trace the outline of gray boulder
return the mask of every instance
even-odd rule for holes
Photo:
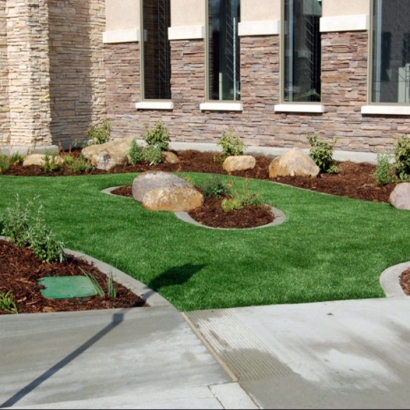
[[[149,192],[156,189],[163,188],[186,188],[195,189],[194,186],[184,179],[172,174],[160,171],[146,172],[140,175],[134,179],[132,187],[132,193],[135,200],[141,202],[143,201],[145,195]]]
[[[294,148],[289,151],[283,155],[274,159],[271,163],[269,167],[269,177],[274,178],[280,176],[305,176],[314,177],[319,174],[319,168],[311,158],[305,153],[301,150],[297,148]]]
[[[410,210],[410,183],[399,183],[394,189],[390,195],[389,200],[390,203],[393,207],[404,210]]]

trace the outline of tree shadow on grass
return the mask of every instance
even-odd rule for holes
[[[156,277],[150,281],[147,285],[148,287],[157,292],[161,289],[165,287],[177,285],[181,285],[188,281],[192,276],[203,269],[207,265],[201,264],[195,265],[187,263],[181,266],[173,267],[167,270]]]

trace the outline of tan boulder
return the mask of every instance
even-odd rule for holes
[[[153,171],[151,172],[146,172],[140,175],[134,179],[132,187],[132,193],[135,200],[142,202],[144,197],[146,193],[155,189],[162,188],[187,188],[194,189],[194,186],[184,179],[173,174],[165,172],[159,171]]]
[[[202,205],[204,199],[202,194],[196,190],[191,188],[183,188],[173,187],[171,188],[160,188],[152,190],[146,193],[143,199],[143,207],[149,210],[180,212],[187,212]]]
[[[245,170],[254,168],[256,164],[256,160],[253,156],[247,155],[243,155],[239,156],[228,156],[225,160],[223,164],[223,169],[228,172]]]
[[[178,159],[177,155],[172,152],[168,151],[164,151],[163,153],[162,151],[162,158],[164,162],[172,164],[176,164],[180,162],[179,157]]]
[[[29,155],[24,159],[23,166],[31,166],[29,165],[43,166],[45,161],[45,154],[41,154],[35,153],[37,154],[33,154]],[[59,155],[55,156],[55,162],[61,165],[65,162],[63,160]],[[49,156],[51,162],[52,155],[50,154]]]
[[[83,149],[82,153],[85,158],[90,160],[91,164],[98,169],[105,170],[109,170],[118,165],[126,165],[129,161],[128,152],[134,139],[133,137],[120,140],[113,140],[103,144],[99,144],[91,145]]]
[[[314,177],[319,174],[319,168],[312,159],[305,153],[301,150],[297,148],[294,148],[284,154],[274,159],[269,166],[269,178],[274,178],[280,176],[307,176]]]
[[[394,189],[391,193],[389,197],[389,202],[393,207],[404,210],[410,210],[410,183],[399,183]]]

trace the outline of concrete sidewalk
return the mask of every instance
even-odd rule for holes
[[[305,304],[267,306],[191,312],[186,315],[202,337],[229,370],[232,376],[261,408],[410,408],[410,391],[408,384],[410,377],[410,303],[409,297],[399,298],[339,301]]]

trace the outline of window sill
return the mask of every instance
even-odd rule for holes
[[[203,111],[243,111],[243,106],[242,102],[209,102],[205,103],[201,103],[200,106],[200,110]]]
[[[140,30],[138,29],[128,29],[130,30],[125,30],[107,31],[103,33],[103,43],[106,44],[116,43],[139,42],[140,40]]]
[[[361,111],[362,114],[379,115],[410,115],[410,105],[402,106],[404,105],[368,105],[366,106],[362,106]]]
[[[324,106],[320,104],[279,104],[274,106],[274,107],[275,112],[279,112],[300,113],[324,113]]]
[[[165,102],[151,102],[145,101],[143,102],[137,102],[135,106],[137,110],[171,110],[175,107],[174,106],[173,102],[169,101],[170,102],[163,101]]]

